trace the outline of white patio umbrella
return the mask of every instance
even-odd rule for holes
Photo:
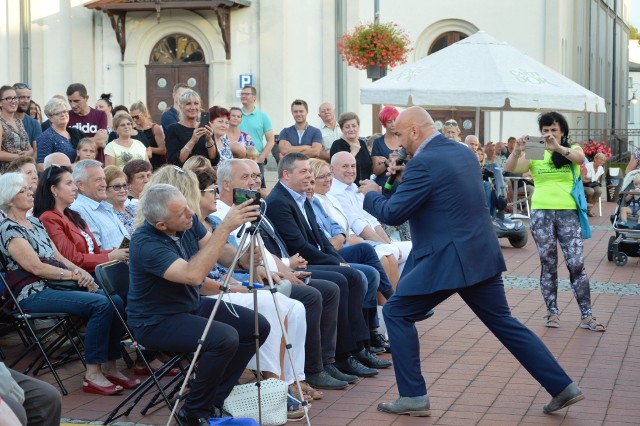
[[[521,111],[531,111],[550,110],[568,112],[606,113],[604,99],[550,68],[503,42],[498,41],[483,31],[479,32],[414,63],[399,67],[387,76],[362,89],[360,99],[362,104],[381,104],[401,106],[416,105],[434,109],[476,109],[478,115],[480,110]]]

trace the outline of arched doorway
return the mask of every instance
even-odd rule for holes
[[[152,50],[147,68],[147,105],[153,121],[159,123],[162,112],[173,104],[172,89],[176,83],[185,83],[192,89],[198,92],[201,98],[201,104],[202,108],[208,108],[208,88],[209,66],[205,61],[203,49],[194,39],[184,34],[171,34],[158,41]]]
[[[476,130],[476,122],[475,111],[446,110],[432,110],[430,113],[435,121],[437,129],[447,120],[453,118],[459,124],[461,132],[460,136],[463,141],[466,136],[475,134]],[[457,31],[449,31],[439,35],[431,44],[429,48],[428,54],[434,53],[468,37],[467,34]],[[481,113],[480,115],[479,130],[480,140],[483,145],[483,118]]]

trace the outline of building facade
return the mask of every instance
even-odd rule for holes
[[[188,83],[201,92],[207,105],[240,105],[238,93],[242,81],[251,81],[258,90],[258,106],[270,114],[276,131],[293,123],[288,107],[295,98],[305,99],[310,107],[310,122],[316,123],[317,106],[324,101],[332,101],[340,111],[356,111],[361,119],[361,136],[371,134],[371,106],[359,104],[359,89],[370,83],[364,72],[346,66],[340,61],[336,46],[339,36],[361,22],[373,20],[374,2],[369,0],[251,0],[163,1],[0,0],[0,42],[5,60],[0,63],[0,82],[10,84],[21,81],[32,84],[34,99],[42,105],[54,94],[63,93],[70,82],[81,82],[88,86],[91,104],[103,93],[112,93],[114,104],[128,105],[142,99],[157,115],[164,106],[171,104],[170,88],[176,80]],[[569,114],[571,127],[597,129],[626,128],[628,120],[628,44],[630,0],[450,0],[444,7],[438,2],[420,0],[380,0],[380,21],[395,21],[407,31],[414,44],[409,61],[415,61],[442,47],[481,30],[509,44],[606,99],[607,114]],[[536,132],[535,113],[504,113],[502,131],[498,113],[483,113],[480,122],[483,140],[498,140],[507,136]],[[443,112],[454,117],[460,112]],[[469,64],[469,73],[473,73],[473,64]]]

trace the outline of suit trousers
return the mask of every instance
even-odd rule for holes
[[[324,364],[332,364],[335,360],[335,355],[338,311],[340,298],[340,290],[336,284],[326,280],[312,279],[308,286],[294,284],[291,291],[290,298],[301,302],[305,307],[307,324],[305,346],[305,374],[312,374],[321,372],[324,368]]]
[[[189,416],[208,418],[214,407],[222,407],[224,401],[238,381],[248,362],[256,352],[256,342],[254,334],[254,311],[228,303],[221,303],[207,335],[204,340],[197,371],[184,405],[185,410]],[[216,300],[209,298],[201,298],[199,307],[195,312],[174,314],[166,317],[161,323],[136,328],[132,331],[139,342],[145,346],[154,350],[172,352],[195,352]],[[258,329],[260,346],[266,340],[270,331],[270,325],[264,317],[258,314]]]
[[[455,290],[448,290],[422,295],[400,296],[396,293],[388,300],[383,309],[383,314],[388,332],[390,344],[393,348],[392,356],[399,393],[403,397],[412,397],[426,395],[427,389],[420,367],[419,341],[415,323],[423,319],[426,313],[457,292],[464,301],[487,327],[514,356],[527,371],[555,398],[572,381],[558,363],[554,356],[534,333],[512,316],[507,302],[501,275],[500,274],[475,285]]]
[[[57,426],[60,424],[62,401],[60,392],[53,386],[47,383],[12,370],[10,370],[11,376],[24,391],[25,400],[22,404],[5,395],[1,395],[4,400],[24,426]]]
[[[313,273],[313,278],[326,279],[337,284],[340,290],[340,298],[338,311],[337,338],[335,353],[343,355],[355,352],[358,348],[360,342],[369,342],[369,330],[363,314],[363,301],[366,285],[359,271],[351,267],[334,265],[310,265],[306,268]]]

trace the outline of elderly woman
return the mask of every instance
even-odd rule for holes
[[[460,133],[460,129],[455,119],[450,119],[446,121],[441,129],[441,133],[448,138],[456,141],[461,142]]]
[[[231,143],[227,136],[227,132],[229,128],[229,119],[230,115],[228,110],[219,106],[214,106],[209,109],[210,117],[210,123],[213,130],[213,139],[216,144],[217,150],[220,154],[220,161],[222,161],[236,157],[239,158],[244,158],[246,154],[246,149],[243,144],[236,142]]]
[[[255,146],[253,142],[249,133],[242,131],[238,127],[242,121],[243,116],[241,108],[235,107],[231,107],[229,110],[229,127],[227,131],[227,137],[231,143],[237,142],[246,147],[251,146]]]
[[[601,179],[604,174],[604,170],[603,166],[606,161],[606,156],[602,153],[597,153],[594,157],[593,161],[586,164],[586,165],[582,170],[582,177],[585,194],[588,205],[588,214],[591,218],[596,216],[592,209],[597,204],[602,193]]]
[[[37,163],[38,171],[41,172],[44,168],[44,160],[49,154],[57,152],[66,154],[72,164],[75,160],[77,154],[76,149],[79,141],[85,137],[84,133],[74,127],[68,127],[69,117],[67,104],[62,100],[57,98],[53,98],[45,104],[45,113],[49,119],[51,126],[46,130],[36,139],[38,148],[37,153]]]
[[[340,115],[338,122],[342,132],[342,138],[335,141],[332,145],[330,151],[331,158],[335,153],[343,151],[349,152],[356,158],[356,178],[355,182],[358,186],[361,180],[369,179],[373,171],[372,163],[372,159],[367,148],[366,142],[359,139],[359,126],[360,122],[357,114],[350,112],[345,112]]]
[[[23,173],[30,188],[35,191],[38,183],[38,175],[36,166],[35,161],[32,157],[24,157],[19,157],[11,162],[8,167],[6,172],[19,172]]]
[[[91,273],[95,272],[95,267],[99,264],[113,260],[128,261],[128,249],[108,250],[101,250],[98,246],[94,237],[86,223],[79,214],[69,208],[77,196],[77,189],[74,183],[70,168],[63,166],[50,166],[43,174],[35,195],[34,214],[42,223],[51,239],[60,253],[76,265]]]
[[[187,89],[179,98],[180,121],[169,126],[165,137],[167,152],[167,163],[174,164],[180,166],[192,155],[201,155],[211,160],[213,165],[217,165],[220,158],[213,136],[213,130],[209,123],[198,123],[198,119],[200,114],[201,102],[199,94],[191,89]]]
[[[540,285],[547,309],[546,327],[555,328],[559,327],[559,311],[557,305],[558,279],[557,275],[558,259],[557,245],[560,244],[570,276],[570,283],[581,313],[580,328],[601,332],[605,331],[605,326],[598,322],[592,313],[589,279],[584,266],[583,241],[576,203],[571,194],[575,179],[580,173],[580,166],[584,161],[585,156],[579,144],[569,144],[569,126],[564,116],[555,111],[539,115],[538,121],[539,129],[546,142],[546,150],[543,160],[529,160],[523,156],[526,146],[524,137],[518,139],[504,166],[505,171],[516,173],[530,172],[536,183],[536,190],[532,196],[531,232],[536,244],[541,263]]]
[[[121,356],[120,342],[123,328],[107,298],[100,292],[91,275],[63,256],[52,242],[40,220],[34,217],[27,217],[26,212],[34,206],[33,193],[27,184],[23,175],[18,173],[8,173],[0,176],[0,209],[6,212],[7,218],[0,226],[0,253],[5,257],[8,281],[16,292],[18,302],[23,309],[34,313],[55,311],[79,316],[88,319],[84,344],[87,370],[83,380],[83,392],[105,395],[114,395],[126,388],[132,389],[138,385],[138,381],[129,379],[118,371],[116,362]],[[44,280],[72,280],[87,291],[62,291],[47,286]],[[122,300],[114,295],[114,300],[119,310],[123,310]],[[25,284],[25,279],[17,279],[18,275],[27,278],[30,282]],[[72,181],[66,183],[67,189],[73,185]]]
[[[153,122],[146,106],[141,100],[131,105],[131,116],[134,122],[137,126],[145,135],[149,143],[151,154],[149,159],[152,165],[154,170],[166,164],[166,148],[164,131],[161,126]]]
[[[151,185],[166,183],[178,188],[185,197],[189,206],[209,232],[213,233],[216,223],[210,215],[216,211],[217,190],[216,183],[216,176],[212,169],[199,170],[195,173],[190,171],[178,172],[171,166],[165,166],[157,171],[152,178]],[[284,355],[282,344],[282,332],[271,293],[264,291],[258,291],[258,304],[260,313],[271,323],[271,331],[267,339],[260,349],[260,364],[264,377],[274,377],[283,378],[291,385],[294,381],[293,371],[288,360]],[[291,299],[280,293],[275,293],[285,322],[288,326],[288,336],[293,345],[293,356],[299,380],[304,380],[304,363],[305,359],[304,346],[306,331],[305,309],[302,303]],[[254,309],[253,295],[247,293],[245,288],[239,285],[240,283],[233,279],[231,293],[224,296],[224,300],[250,309]],[[209,277],[220,283],[223,279],[221,274],[227,271],[215,267]],[[255,369],[255,358],[249,362],[249,368]],[[293,408],[295,404],[289,403],[289,409]],[[284,361],[284,374],[281,370]]]
[[[0,173],[5,172],[9,163],[20,156],[32,156],[34,152],[23,124],[21,120],[15,117],[18,107],[18,97],[14,88],[10,86],[2,86],[0,89]]]
[[[130,203],[127,206],[126,202],[128,199],[128,186],[127,175],[116,166],[107,166],[104,170],[107,187],[106,191],[107,197],[106,201],[112,205],[114,213],[123,224],[127,230],[128,234],[132,235],[135,229],[133,225],[135,214],[135,206]]]
[[[133,124],[133,120],[128,113],[123,112],[116,115],[113,120],[113,125],[115,130],[118,134],[118,138],[107,144],[104,150],[105,156],[105,166],[116,165],[121,169],[130,161],[137,159],[148,161],[150,150],[141,141],[132,138],[134,129]]]
[[[126,164],[122,171],[124,172],[127,178],[128,186],[128,194],[125,206],[130,204],[135,207],[141,195],[143,190],[150,181],[152,174],[152,166],[148,161],[140,160],[133,160]]]

